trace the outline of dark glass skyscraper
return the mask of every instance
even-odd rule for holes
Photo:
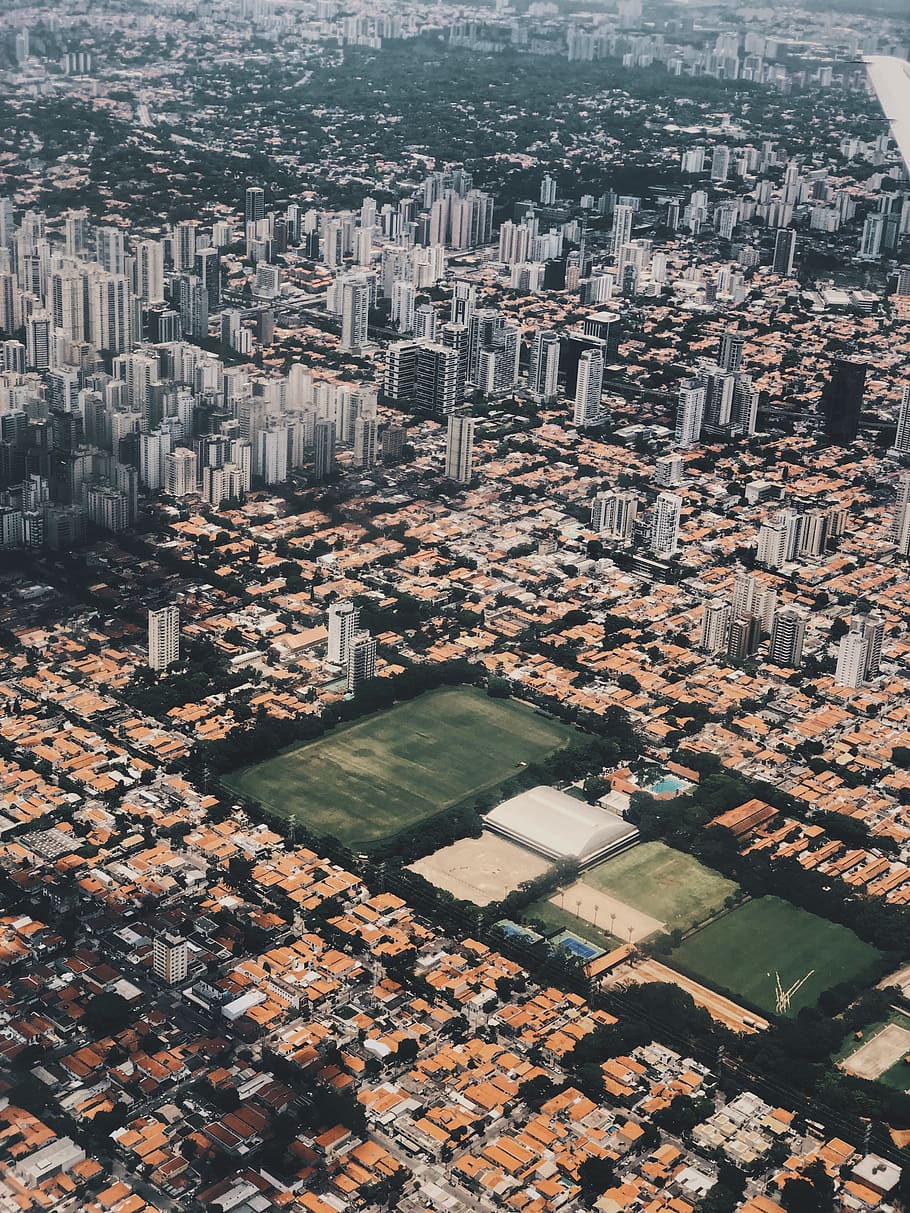
[[[838,358],[833,361],[829,380],[822,393],[821,408],[824,419],[824,432],[834,444],[847,445],[857,437],[867,368],[865,362],[850,358]]]

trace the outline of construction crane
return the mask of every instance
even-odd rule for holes
[[[808,972],[805,976],[795,982],[787,989],[783,989],[779,973],[775,971],[775,978],[776,1014],[781,1015],[789,1013],[792,998],[814,973],[814,969]]]

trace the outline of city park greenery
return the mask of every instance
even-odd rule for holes
[[[552,752],[581,738],[569,727],[511,699],[498,698],[471,687],[441,687],[339,727],[320,739],[306,742],[225,778],[226,786],[256,800],[275,814],[299,819],[318,833],[331,833],[351,847],[367,846],[406,830],[466,802],[491,805],[495,790],[529,763],[543,762]]]

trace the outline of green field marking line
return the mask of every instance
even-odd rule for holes
[[[582,880],[593,887],[666,924],[668,929],[686,929],[723,909],[725,899],[738,893],[737,885],[692,857],[661,842],[642,843],[584,873]]]
[[[828,921],[774,897],[763,897],[740,907],[687,938],[671,956],[670,964],[677,960],[682,971],[770,1013],[775,1011],[775,972],[779,972],[785,988],[814,971],[792,1000],[789,1014],[794,1015],[802,1008],[815,1005],[821,993],[843,981],[860,978],[871,971],[881,954],[843,926]]]

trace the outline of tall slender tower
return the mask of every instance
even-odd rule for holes
[[[650,532],[650,546],[656,555],[663,558],[674,556],[678,550],[678,533],[683,499],[677,495],[669,492],[665,492],[658,495],[653,511]]]
[[[910,382],[903,389],[902,401],[898,412],[896,432],[893,446],[889,449],[889,455],[896,457],[910,453]]]
[[[248,225],[264,218],[265,212],[264,189],[252,186],[247,188],[245,194],[245,223]]]
[[[838,358],[833,361],[829,380],[822,393],[821,406],[826,434],[836,445],[848,445],[857,437],[862,406],[867,368],[866,362],[853,358]]]
[[[615,207],[611,237],[611,252],[614,259],[618,259],[620,249],[631,240],[634,213],[634,209],[631,205],[619,204]]]
[[[780,228],[776,234],[772,266],[774,273],[782,277],[790,277],[793,271],[796,246],[796,231],[788,228]]]
[[[705,411],[707,388],[704,378],[698,376],[683,381],[680,386],[678,401],[675,434],[676,444],[683,449],[688,449],[699,443]]]
[[[910,469],[901,475],[898,485],[897,498],[895,505],[890,531],[890,538],[901,555],[906,556],[910,555]]]
[[[558,333],[550,330],[540,330],[535,333],[531,348],[528,387],[532,395],[542,403],[549,403],[556,399],[559,368],[560,344]]]
[[[775,613],[771,634],[769,653],[769,660],[772,664],[795,668],[800,668],[807,620],[805,615],[794,607],[785,607]]]
[[[589,349],[582,352],[578,364],[573,419],[575,426],[584,427],[600,424],[605,419],[602,406],[603,358],[599,351]]]
[[[835,677],[836,684],[852,688],[860,688],[865,682],[878,677],[884,631],[884,620],[877,616],[858,615],[853,618],[849,631],[841,638],[838,655]]]
[[[327,659],[331,665],[344,665],[347,659],[350,644],[359,627],[359,608],[351,600],[341,600],[330,605],[327,618],[328,636]]]
[[[148,610],[148,667],[158,671],[166,669],[178,661],[180,636],[179,621],[179,611],[175,605],[161,608]]]
[[[342,287],[341,313],[342,327],[340,349],[358,352],[368,345],[368,322],[370,299],[370,285],[366,277],[353,277],[345,280]]]
[[[469,484],[473,473],[473,449],[476,420],[468,414],[449,414],[446,442],[445,469],[446,478],[460,484]]]

